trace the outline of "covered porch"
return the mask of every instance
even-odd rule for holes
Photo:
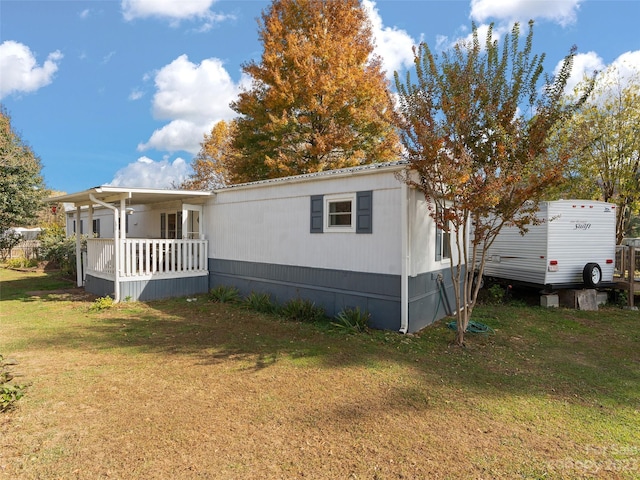
[[[208,241],[204,236],[203,202],[214,193],[199,191],[142,189],[122,187],[101,186],[74,194],[48,198],[48,202],[62,202],[73,204],[73,231],[80,230],[81,235],[76,235],[77,283],[88,291],[100,296],[111,295],[117,303],[123,299],[138,300],[148,300],[208,292]],[[82,235],[86,235],[86,251],[83,251]],[[128,235],[128,231],[134,233],[136,237]],[[154,216],[160,216],[154,224]]]

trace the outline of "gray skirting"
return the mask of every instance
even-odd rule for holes
[[[238,261],[209,259],[209,276],[161,279],[121,282],[121,300],[144,301],[201,294],[218,285],[236,286],[244,296],[252,292],[270,294],[273,300],[280,303],[296,298],[307,299],[322,307],[329,316],[333,316],[346,308],[358,307],[371,313],[370,327],[381,329],[400,330],[401,312],[400,275],[393,275]],[[437,272],[429,272],[409,278],[409,333],[416,332],[437,320],[455,312],[455,299],[448,268]],[[85,290],[99,296],[114,295],[114,282],[86,274]]]
[[[148,301],[166,298],[179,297],[207,293],[209,289],[209,279],[207,275],[195,277],[142,280],[121,282],[121,287],[120,296],[121,300],[128,299],[132,301]],[[88,273],[85,280],[85,290],[99,296],[114,296],[114,281],[93,277]]]
[[[280,303],[296,298],[307,299],[322,307],[330,317],[347,308],[358,307],[371,313],[372,317],[370,325],[374,328],[393,330],[400,330],[401,301],[400,290],[401,276],[296,266],[216,259],[209,259],[209,272],[210,288],[220,285],[231,285],[239,289],[242,295],[247,295],[252,292],[270,294],[273,300]],[[409,332],[415,332],[441,318],[452,311],[455,302],[448,269],[444,269],[441,276],[443,283],[438,280],[438,272],[431,272],[409,278]]]

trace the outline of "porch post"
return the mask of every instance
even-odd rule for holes
[[[76,254],[77,284],[78,288],[83,286],[82,263],[81,240],[81,206],[76,206]]]
[[[120,253],[119,228],[118,224],[119,222],[119,213],[118,208],[108,203],[103,202],[90,193],[89,198],[95,203],[113,211],[114,219],[113,235],[114,243],[114,300],[117,304],[120,299]]]
[[[88,238],[93,238],[95,233],[93,227],[93,216],[94,210],[93,205],[89,205],[88,212],[88,226],[87,231],[88,229]]]
[[[124,240],[125,239],[126,239],[126,200],[127,199],[123,198],[120,201],[120,238]]]

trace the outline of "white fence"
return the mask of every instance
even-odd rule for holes
[[[3,254],[6,253],[6,258],[20,258],[33,259],[37,258],[38,254],[38,250],[40,246],[40,240],[22,240],[21,242],[12,248],[7,251],[3,252]]]
[[[167,276],[179,277],[205,273],[208,269],[207,260],[207,250],[208,242],[204,240],[143,239],[126,239],[121,241],[120,264],[120,277],[134,277]],[[115,246],[114,239],[97,238],[87,240],[87,251],[88,257],[87,272],[93,273],[110,278],[115,277]]]

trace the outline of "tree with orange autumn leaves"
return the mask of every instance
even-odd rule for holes
[[[235,151],[231,144],[236,127],[235,121],[228,122],[221,120],[214,125],[210,133],[205,135],[199,152],[192,162],[192,166],[193,172],[186,181],[185,180],[179,187],[190,190],[212,190],[228,183],[228,165],[232,164],[237,156]]]
[[[561,181],[568,158],[557,158],[548,154],[547,141],[554,125],[567,117],[586,100],[591,88],[586,88],[581,98],[571,103],[563,102],[564,90],[571,71],[575,48],[566,56],[556,76],[542,81],[544,55],[532,54],[533,22],[529,22],[529,29],[524,45],[520,44],[520,27],[517,23],[501,42],[494,39],[493,27],[489,27],[485,43],[481,43],[475,24],[471,40],[461,42],[437,58],[424,42],[414,50],[415,84],[409,72],[404,83],[395,75],[399,98],[398,118],[402,141],[410,166],[403,180],[423,193],[434,209],[429,213],[441,230],[460,233],[450,235],[451,251],[457,253],[457,261],[451,260],[451,273],[456,299],[457,323],[456,344],[463,345],[465,332],[476,301],[481,282],[473,280],[482,277],[486,250],[504,225],[515,225],[525,232],[528,225],[537,221],[535,214],[539,202],[547,188]]]
[[[371,28],[367,15],[358,0],[275,0],[262,16],[258,33],[264,49],[260,63],[252,61],[244,65],[243,70],[253,79],[251,88],[241,93],[231,107],[239,114],[232,145],[238,155],[225,163],[229,178],[234,183],[287,176],[397,159],[399,154],[399,139],[393,121],[393,109],[386,80],[378,57],[374,56]]]

